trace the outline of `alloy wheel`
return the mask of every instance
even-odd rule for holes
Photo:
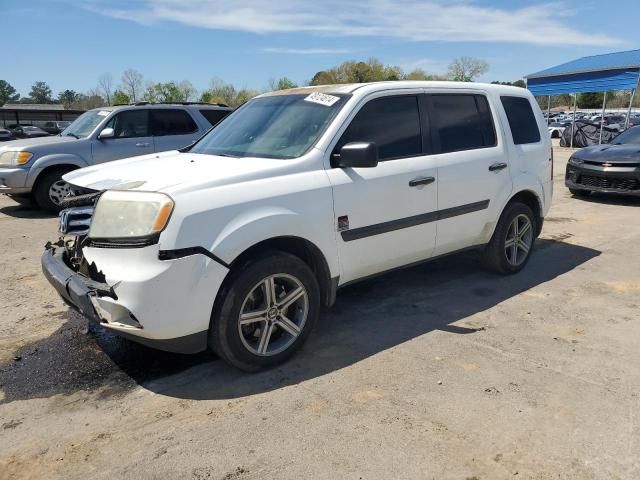
[[[505,241],[505,253],[508,263],[513,266],[520,266],[528,257],[533,241],[533,227],[530,219],[527,215],[521,214],[515,217],[510,224],[507,233]]]
[[[301,281],[289,274],[280,273],[268,276],[253,287],[243,302],[238,321],[238,326],[241,340],[245,348],[255,355],[262,356],[272,356],[284,351],[292,345],[301,333],[305,325],[309,309],[308,293]]]

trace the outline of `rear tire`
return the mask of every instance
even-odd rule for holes
[[[220,297],[213,310],[209,337],[209,346],[215,353],[232,366],[248,372],[255,372],[275,366],[287,360],[301,347],[316,323],[320,306],[320,293],[318,283],[311,269],[297,257],[280,251],[269,251],[261,258],[239,266],[231,272],[220,293]]]
[[[36,203],[41,209],[51,213],[58,213],[62,208],[59,203],[68,191],[68,185],[62,180],[62,176],[72,170],[70,169],[59,169],[44,173],[38,179],[33,191],[33,196]]]
[[[496,273],[507,275],[516,273],[523,269],[530,257],[535,243],[537,228],[537,220],[529,207],[523,203],[515,202],[507,205],[500,218],[490,242],[485,248],[483,258],[485,266]]]
[[[590,191],[572,188],[569,188],[570,193],[574,196],[579,197],[587,197],[589,196],[591,192]]]

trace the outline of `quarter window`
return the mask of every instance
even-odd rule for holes
[[[120,138],[144,137],[149,136],[149,131],[148,110],[144,109],[136,110],[129,110],[116,114],[108,123],[105,127],[113,128],[115,133],[113,137]]]
[[[536,143],[540,141],[540,132],[530,103],[528,99],[523,97],[502,96],[501,100],[506,113],[512,134],[513,140],[516,145],[532,143]]]
[[[150,111],[153,136],[180,135],[192,133],[197,130],[197,126],[192,118],[186,111],[177,109],[154,109]]]
[[[343,135],[337,146],[336,152],[345,144],[353,142],[374,142],[378,145],[379,160],[385,160],[418,155],[422,154],[422,148],[418,102],[417,96],[393,96],[375,99],[368,102],[357,114]]]
[[[465,94],[430,94],[431,109],[430,116],[434,124],[440,144],[440,152],[443,153],[496,146],[496,136],[489,106],[486,97],[481,95]]]

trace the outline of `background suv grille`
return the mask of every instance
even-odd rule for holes
[[[640,190],[640,182],[636,179],[614,178],[586,175],[581,175],[577,183],[587,186],[604,189],[631,190]]]

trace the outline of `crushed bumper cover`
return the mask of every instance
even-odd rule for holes
[[[111,287],[107,284],[94,281],[74,271],[65,263],[62,249],[50,248],[43,253],[41,260],[43,273],[49,282],[67,304],[92,322],[99,323],[108,328],[107,324],[99,315],[94,307],[94,300],[98,297],[107,297],[117,300],[117,296]],[[110,330],[121,336],[150,347],[166,351],[180,353],[196,353],[207,349],[208,331],[204,331],[172,339],[150,339],[128,333],[123,331],[110,328]]]

